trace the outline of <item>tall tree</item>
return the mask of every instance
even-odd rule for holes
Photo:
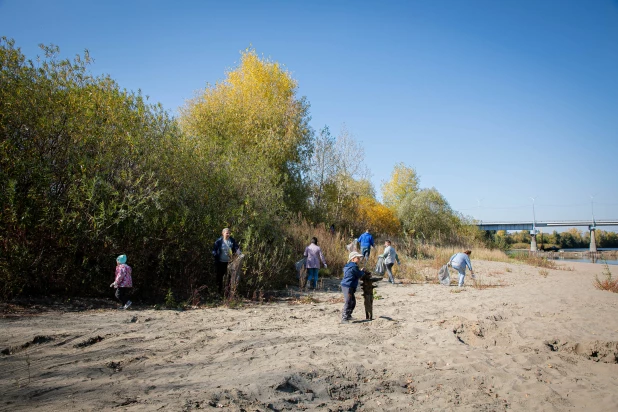
[[[395,209],[397,209],[401,203],[408,195],[416,193],[419,189],[419,178],[415,169],[407,166],[401,162],[395,165],[389,181],[382,184],[382,193],[384,204]]]
[[[344,207],[359,198],[360,193],[356,189],[360,189],[357,182],[363,180],[368,180],[369,174],[369,169],[365,163],[363,147],[355,139],[344,124],[336,140],[337,154],[337,173],[335,179],[336,193],[334,217],[338,221],[342,221],[344,217]]]
[[[243,158],[242,172],[250,174],[251,164],[261,164],[275,171],[278,177],[276,182],[271,182],[283,188],[287,205],[298,209],[304,203],[302,181],[302,174],[308,166],[312,147],[313,132],[309,124],[309,104],[305,98],[297,96],[298,83],[283,66],[268,59],[260,58],[252,48],[241,53],[240,65],[226,73],[225,79],[213,86],[209,85],[181,109],[180,123],[186,134],[200,138],[213,152],[216,156],[223,157],[233,154],[235,158]]]
[[[328,186],[334,186],[338,165],[338,154],[335,138],[331,135],[329,127],[325,126],[316,137],[313,146],[313,152],[310,167],[307,176],[311,190],[310,202],[315,214],[318,219],[326,219],[328,209],[327,194]]]
[[[460,224],[460,220],[451,208],[446,199],[434,188],[429,189],[423,189],[415,193],[410,193],[402,200],[398,209],[398,216],[402,223],[403,229],[412,234],[417,238],[428,240],[442,241],[449,240],[455,235]]]

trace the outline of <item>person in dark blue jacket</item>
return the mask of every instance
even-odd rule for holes
[[[212,252],[215,261],[215,265],[217,286],[219,294],[223,294],[223,280],[226,273],[228,265],[231,260],[234,253],[240,254],[238,243],[231,236],[230,228],[224,228],[222,231],[222,236],[215,241]]]
[[[368,228],[357,240],[360,244],[361,252],[366,262],[369,259],[371,246],[375,248],[375,246],[373,237],[370,233]]]
[[[358,263],[363,257],[363,255],[354,251],[349,254],[348,262],[343,269],[344,275],[340,285],[344,296],[344,304],[342,312],[342,318],[341,323],[349,323],[356,304],[355,294],[359,279],[365,275],[364,270],[358,267]]]

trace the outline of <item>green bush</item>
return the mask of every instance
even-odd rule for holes
[[[135,293],[142,298],[163,299],[170,289],[184,297],[203,285],[210,286],[205,293],[213,294],[214,273],[210,248],[223,227],[230,226],[248,255],[243,292],[270,287],[289,275],[290,249],[281,238],[280,229],[292,211],[290,205],[305,204],[300,177],[312,134],[307,125],[308,104],[288,93],[277,102],[298,104],[293,107],[278,107],[276,111],[280,125],[295,124],[280,128],[276,136],[263,118],[254,128],[245,128],[242,135],[256,140],[250,144],[230,144],[223,148],[215,142],[230,142],[236,132],[234,107],[214,112],[215,122],[199,126],[199,133],[184,134],[177,122],[159,105],[147,104],[148,96],[124,90],[108,76],[95,77],[87,70],[92,61],[87,53],[72,60],[61,60],[58,47],[41,47],[44,55],[36,61],[27,60],[13,41],[3,37],[0,43],[0,213],[0,295],[6,299],[22,294],[108,295],[108,285],[113,278],[116,255],[126,254],[133,271]],[[279,137],[287,137],[286,153],[280,153]],[[268,148],[260,146],[267,134],[271,144]],[[251,90],[252,84],[245,84],[243,90]],[[183,119],[189,121],[192,114],[186,113]],[[251,104],[268,103],[268,99]]]

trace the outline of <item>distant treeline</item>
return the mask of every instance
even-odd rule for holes
[[[537,236],[537,246],[565,248],[588,248],[590,244],[590,232],[586,231],[582,232],[575,228],[572,228],[564,232],[560,233],[556,231],[549,233],[540,232]],[[528,231],[523,231],[508,233],[504,231],[498,231],[491,236],[494,243],[499,247],[503,249],[507,249],[516,245],[529,245],[531,241],[531,237]],[[610,248],[618,247],[618,233],[597,229],[595,235],[597,247]]]
[[[293,228],[305,219],[323,228],[334,224],[340,240],[341,256],[333,257],[335,271],[345,262],[344,243],[369,227],[376,235],[403,237],[409,242],[431,242],[469,245],[483,240],[482,234],[464,217],[455,212],[437,190],[420,188],[416,170],[401,164],[395,166],[391,179],[382,189],[384,204],[377,201],[364,161],[362,148],[345,128],[334,138],[326,126],[316,134],[309,124],[309,103],[297,94],[297,83],[280,64],[259,57],[254,50],[243,51],[239,66],[227,72],[224,80],[201,91],[173,117],[159,104],[149,104],[147,95],[122,89],[110,76],[94,76],[87,70],[92,61],[88,53],[70,60],[60,59],[57,46],[42,47],[42,57],[28,61],[11,39],[0,40],[0,271],[1,297],[9,298],[22,294],[108,295],[117,255],[126,254],[134,271],[136,294],[160,300],[169,291],[184,296],[211,288],[213,269],[211,247],[223,227],[230,227],[246,255],[241,293],[251,296],[261,289],[295,281],[291,268],[312,234]]]

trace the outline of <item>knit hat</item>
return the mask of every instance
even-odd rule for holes
[[[123,255],[118,256],[116,260],[118,262],[116,263],[125,264],[127,260],[127,256],[123,254]]]

